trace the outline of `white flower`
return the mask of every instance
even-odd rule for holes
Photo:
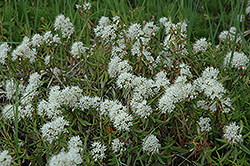
[[[133,40],[138,38],[139,36],[143,35],[143,31],[141,29],[141,25],[137,23],[133,24],[128,28],[128,29],[126,33],[126,36],[131,40],[129,41],[133,41]]]
[[[90,10],[91,6],[91,3],[85,3],[81,6],[83,6],[83,10]]]
[[[10,166],[12,162],[12,158],[9,154],[8,156],[8,150],[5,150],[1,152],[0,155],[0,165],[3,166]]]
[[[130,103],[131,109],[131,110],[142,118],[147,118],[153,111],[150,106],[146,104],[147,102],[147,100],[143,100],[143,98],[139,95],[134,95]]]
[[[112,142],[112,150],[117,153],[121,151],[121,153],[124,149],[124,142],[121,142],[120,139],[116,138],[118,139],[114,139]]]
[[[235,124],[237,123],[234,122],[232,123],[228,126],[225,126],[224,130],[224,134],[223,136],[226,141],[231,143],[233,144],[237,144],[238,142],[242,142],[243,140],[241,133],[240,135],[241,131],[241,127]]]
[[[2,111],[2,114],[5,119],[14,119],[14,114],[15,106],[11,105],[12,104],[9,104],[5,105]]]
[[[238,32],[238,35],[236,36],[236,29],[235,27],[231,27],[229,31],[225,31],[221,32],[221,34],[219,36],[220,41],[224,42],[228,42],[226,43],[234,41],[235,37],[236,37],[236,43],[241,43],[242,41],[240,36]]]
[[[213,68],[214,67],[209,67],[205,69],[202,74],[202,77],[198,78],[194,81],[194,85],[196,86],[195,90],[196,88],[200,93],[203,92],[204,92],[206,96],[211,98],[211,100],[214,100],[216,98],[220,99],[221,100],[223,95],[224,95],[226,91],[222,83],[218,82],[217,80],[217,76],[219,72],[218,70]]]
[[[121,59],[124,55],[128,55],[127,54],[126,48],[125,41],[124,39],[119,39],[115,42],[119,45],[118,46],[114,45],[112,47],[112,57],[119,56]]]
[[[104,41],[106,43],[107,43],[113,40],[117,37],[117,33],[116,33],[118,29],[119,24],[117,23],[119,23],[119,19],[116,18],[118,17],[114,17],[113,20],[113,24],[110,24],[110,21],[108,17],[104,17],[104,15],[99,21],[99,26],[98,24],[96,28],[94,28],[94,31],[97,37],[101,37]]]
[[[197,102],[197,107],[200,107],[201,109],[208,110],[209,108],[208,103],[204,100],[200,100],[198,101]]]
[[[83,54],[84,53],[86,49],[84,48],[83,43],[79,41],[80,42],[74,42],[71,48],[71,53],[73,56],[73,58],[79,58],[81,54]]]
[[[50,57],[52,56],[48,55],[47,55],[44,60],[44,62],[47,66],[50,62]]]
[[[155,35],[159,28],[155,25],[154,26],[154,22],[149,22],[145,24],[143,28],[143,31],[147,37],[155,36]]]
[[[57,33],[55,36],[54,34],[52,41],[53,43],[57,43],[61,44],[61,39]],[[57,46],[57,44],[54,45]]]
[[[2,112],[4,118],[10,120],[15,120],[15,115],[16,113],[14,112],[18,111],[18,121],[19,121],[24,118],[28,118],[32,117],[33,114],[32,114],[35,110],[31,104],[26,105],[25,107],[21,106],[19,106],[17,107],[9,104],[5,106]]]
[[[71,23],[69,18],[67,17],[66,19],[65,16],[62,14],[61,14],[57,16],[55,20],[54,25],[55,31],[58,30],[60,30],[62,33],[62,37],[64,38],[68,37],[68,38],[73,34],[74,30],[73,24]]]
[[[114,122],[113,124],[115,128],[120,131],[123,130],[129,131],[129,127],[133,125],[131,121],[133,120],[132,116],[127,113],[124,111],[120,111],[114,118]]]
[[[59,34],[57,34],[53,36],[52,32],[51,31],[47,31],[43,36],[42,40],[44,41],[41,41],[49,46],[51,46],[54,42],[55,44],[53,45],[57,46],[57,42],[59,44],[61,44],[61,38],[57,35]]]
[[[42,36],[39,34],[35,34],[31,39],[31,43],[33,47],[41,47],[39,46],[43,45],[43,36]]]
[[[250,12],[250,6],[248,6],[245,11],[246,13],[247,16]]]
[[[101,98],[97,97],[82,96],[79,100],[78,105],[78,107],[82,109],[82,110],[92,108],[90,107],[95,108],[96,108],[100,106],[100,104]]]
[[[105,101],[100,103],[100,107],[99,112],[100,110],[100,115],[105,115],[109,114],[109,111],[112,107],[113,106],[119,103],[116,101],[110,101],[112,100],[105,99]]]
[[[162,87],[166,89],[170,84],[170,83],[167,77],[166,76],[166,72],[164,71],[160,71],[162,72],[157,73],[155,77],[155,84],[158,88]]]
[[[133,74],[125,72],[124,72],[120,74],[117,79],[116,83],[119,88],[123,88],[127,89],[132,88],[134,79],[135,79],[135,76]]]
[[[210,131],[211,130],[210,123],[208,123],[212,120],[208,117],[205,118],[201,117],[200,116],[200,121],[196,123],[200,124],[199,125],[202,133],[203,132]]]
[[[33,99],[38,93],[36,90],[42,83],[41,79],[41,75],[40,75],[36,72],[32,74],[31,74],[29,79],[29,83],[25,89],[25,91],[23,95],[23,97],[21,101],[21,104],[24,105],[30,104]]]
[[[12,60],[14,60],[14,61],[18,59],[19,58],[25,58],[29,59],[30,63],[33,63],[37,60],[36,57],[37,54],[36,49],[32,48],[29,47],[31,47],[31,43],[29,38],[26,35],[23,39],[22,43],[18,46],[17,47],[12,53],[11,56],[12,54]]]
[[[180,75],[185,76],[190,76],[188,77],[192,78],[192,74],[190,70],[191,67],[183,63],[180,65],[180,70],[181,68],[180,72]]]
[[[122,74],[120,73],[128,72],[132,70],[132,68],[129,64],[127,60],[123,60],[122,62],[122,59],[117,56],[113,57],[115,58],[112,58],[109,64],[109,67],[108,72],[111,78],[112,77],[117,77],[115,76]]]
[[[10,101],[11,100],[13,96],[16,92],[16,89],[19,96],[21,94],[24,93],[25,86],[21,83],[19,83],[19,85],[12,79],[10,80],[8,80],[6,84],[7,97]]]
[[[61,70],[56,67],[53,69],[53,74],[58,77],[59,77],[60,73],[61,75]]]
[[[243,70],[247,70],[246,69],[249,64],[249,60],[248,58],[244,53],[234,52],[233,56],[232,53],[233,52],[229,52],[224,59],[224,64],[225,66],[229,64],[231,59],[231,55],[232,57],[231,65],[228,65],[233,67],[236,68],[242,68]]]
[[[170,113],[174,110],[175,106],[176,103],[181,101],[189,97],[192,99],[194,97],[195,93],[194,91],[195,87],[190,83],[186,83],[187,79],[186,80],[186,76],[180,76],[175,80],[175,84],[174,84],[170,86],[165,90],[165,94],[160,98],[158,106],[159,106],[159,109],[163,112],[161,113],[166,113],[166,112]]]
[[[224,113],[229,113],[230,111],[231,103],[231,99],[228,97],[220,99],[219,109],[221,109],[221,112]],[[212,101],[209,105],[209,109],[210,109],[212,113],[217,111],[218,107],[217,108],[217,103],[216,101]]]
[[[203,52],[205,52],[209,46],[210,42],[209,44],[206,40],[206,38],[202,38],[198,40],[197,40],[195,44],[193,46],[194,52],[196,52],[196,53],[200,51]]]
[[[155,137],[157,136],[150,134],[152,135],[146,136],[143,140],[143,149],[146,153],[147,151],[148,156],[151,152],[151,154],[158,153],[159,153],[159,149],[161,146],[161,144],[159,144],[159,140]]]
[[[41,129],[42,135],[43,138],[51,144],[54,139],[58,139],[59,135],[62,133],[68,133],[68,131],[65,127],[65,126],[70,124],[69,123],[68,121],[63,119],[63,117],[57,117],[59,118],[55,118],[52,122],[47,122],[47,123],[43,125]]]
[[[92,145],[93,150],[92,148],[91,153],[95,161],[96,161],[99,159],[101,160],[107,157],[105,157],[105,152],[107,148],[106,147],[106,146],[101,144],[101,142],[94,142]]]
[[[79,152],[83,149],[82,146],[82,142],[79,136],[76,136],[72,137],[68,143],[68,147],[69,151],[73,150],[77,152]]]
[[[11,51],[11,47],[7,45],[9,44],[6,43],[4,43],[0,45],[0,64],[1,62],[3,66],[5,64],[5,60],[7,57],[7,53]]]
[[[68,152],[62,151],[58,154],[51,157],[49,161],[49,166],[77,166],[77,165],[82,163],[83,162],[82,158],[80,154],[73,150],[71,150]]]
[[[203,71],[202,76],[204,79],[214,78],[217,78],[218,74],[219,74],[219,70],[216,69],[212,67],[208,67]]]

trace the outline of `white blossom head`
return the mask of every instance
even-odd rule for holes
[[[9,155],[8,154],[8,150],[5,150],[1,152],[0,155],[0,165],[3,166],[11,166],[12,161],[12,157]]]
[[[228,126],[225,126],[224,130],[224,134],[223,136],[225,140],[229,143],[236,144],[243,141],[242,135],[241,134],[241,130],[242,130],[240,126],[236,125],[236,123],[234,122],[232,123]]]
[[[69,123],[67,120],[63,119],[63,117],[57,117],[59,118],[55,118],[52,122],[48,122],[42,126],[41,130],[42,134],[42,137],[47,141],[50,143],[52,143],[53,140],[58,139],[59,135],[62,133],[68,133],[68,130],[64,127],[70,124]]]
[[[146,136],[143,140],[143,149],[146,153],[147,151],[148,156],[150,154],[159,153],[159,148],[161,147],[161,143],[160,145],[158,138],[157,140],[156,136],[151,134],[152,135]]]
[[[114,139],[112,142],[112,150],[117,153],[121,152],[125,149],[124,146],[124,142],[121,142],[120,139],[116,138],[118,139]]]
[[[232,56],[232,53],[233,52],[229,52],[224,59],[224,65],[226,66],[228,65],[234,68],[240,68],[244,70],[246,70],[246,68],[247,68],[249,64],[249,60],[247,56],[244,53],[234,52]],[[231,61],[231,66],[230,63],[230,59]],[[232,57],[232,60],[231,58]]]
[[[197,40],[193,46],[194,52],[196,52],[196,53],[200,51],[203,52],[205,52],[209,46],[210,42],[209,44],[206,40],[206,38],[202,38],[198,40]]]
[[[7,45],[9,44],[6,43],[4,43],[0,45],[0,62],[3,66],[5,63],[5,61],[7,57],[8,52],[12,51],[11,50],[11,47]]]
[[[55,31],[58,30],[60,30],[62,33],[62,37],[64,38],[68,37],[68,38],[73,34],[74,30],[73,24],[71,23],[69,18],[67,17],[66,19],[65,16],[62,14],[61,14],[57,16],[55,20],[54,25]]]
[[[106,158],[105,156],[105,152],[107,149],[105,145],[101,145],[103,144],[100,142],[94,142],[92,145],[93,150],[92,148],[91,153],[95,161],[99,160],[97,159],[104,160],[102,159]]]
[[[208,123],[212,120],[208,117],[205,118],[201,117],[200,118],[200,119],[197,123],[199,124],[201,132],[207,132],[211,130],[210,123]]]

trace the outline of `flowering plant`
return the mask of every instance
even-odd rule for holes
[[[189,19],[174,23],[171,18],[162,17],[158,20],[148,22],[127,24],[122,18],[117,15],[111,18],[102,15],[96,26],[90,19],[92,15],[90,2],[75,6],[80,19],[85,21],[87,28],[83,27],[88,37],[94,36],[93,43],[89,45],[78,37],[72,19],[63,14],[56,16],[53,26],[54,30],[32,35],[32,37],[25,36],[20,44],[14,49],[7,42],[0,45],[0,53],[1,71],[4,84],[5,99],[2,111],[1,126],[2,151],[0,155],[0,162],[4,165],[26,163],[44,165],[137,165],[151,164],[164,165],[188,164],[199,165],[211,165],[219,163],[225,165],[232,163],[249,162],[249,133],[248,123],[249,115],[249,53],[244,46],[245,39],[235,27],[231,27],[229,31],[220,32],[218,45],[214,45],[205,38],[201,38],[193,42],[188,38]]]

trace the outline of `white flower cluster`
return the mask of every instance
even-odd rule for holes
[[[33,63],[37,61],[37,57],[36,59],[37,53],[37,49],[35,48],[38,48],[45,44],[46,44],[49,46],[51,46],[53,44],[61,43],[61,39],[59,38],[57,34],[53,36],[54,35],[50,32],[52,31],[48,31],[42,36],[39,34],[35,34],[31,39],[26,36],[23,39],[22,43],[16,47],[16,49],[12,51],[11,55],[13,61],[23,59],[28,59],[30,63]],[[7,56],[7,52],[11,51],[9,46],[8,48],[6,44],[2,44],[0,48],[1,49],[2,49],[0,53],[0,61],[3,65],[5,62],[5,60]]]
[[[121,142],[120,139],[116,138],[118,139],[114,139],[112,142],[112,150],[117,153],[121,152],[125,149],[124,146],[124,142]]]
[[[34,63],[37,59],[36,58],[37,52],[35,48],[31,48],[31,43],[29,38],[25,36],[23,39],[22,43],[18,46],[17,47],[11,54],[12,56],[12,60],[14,61],[18,59],[19,58],[25,58],[29,59],[30,63]]]
[[[131,25],[126,32],[126,37],[128,37],[128,42],[132,42],[133,43],[132,45],[131,52],[133,56],[137,56],[139,58],[144,62],[146,61],[151,64],[153,64],[155,60],[151,54],[149,45],[152,37],[155,36],[155,35],[159,28],[152,22],[148,22],[150,23],[146,23],[142,29],[141,26],[141,25],[137,23]],[[151,70],[152,68],[152,66],[148,66],[150,67]],[[146,62],[145,64],[147,64]]]
[[[34,47],[40,47],[45,44],[48,44],[46,45],[50,46],[55,43],[55,46],[58,42],[59,44],[61,43],[61,39],[59,38],[58,34],[57,34],[53,36],[52,32],[50,31],[48,31],[42,36],[39,34],[32,35],[34,36],[31,38],[31,45]]]
[[[80,55],[84,53],[86,50],[86,49],[83,45],[83,43],[79,41],[80,42],[74,42],[71,48],[71,53],[73,56],[73,58],[80,58]]]
[[[58,30],[60,30],[62,34],[62,37],[64,38],[68,37],[69,39],[72,34],[73,34],[74,30],[73,24],[71,23],[69,18],[67,17],[66,19],[65,16],[62,14],[61,14],[57,16],[55,20],[54,25],[55,31]]]
[[[218,78],[217,77],[219,73],[219,71],[218,70],[213,68],[214,67],[209,67],[205,69],[202,74],[202,77],[200,77],[194,81],[194,84],[199,93],[203,93],[203,91],[205,95],[210,98],[211,102],[202,100],[197,102],[197,106],[202,108],[203,109],[207,110],[210,109],[212,113],[216,111],[217,111],[217,103],[215,99],[218,99],[220,103],[220,106],[222,110],[222,113],[226,113],[230,112],[231,103],[231,99],[228,97],[222,97],[225,95],[226,91],[222,83],[218,82]]]
[[[112,77],[117,77],[115,76],[122,74],[120,73],[128,72],[132,70],[132,68],[129,64],[127,60],[123,60],[122,62],[122,59],[117,56],[113,57],[110,61],[108,71],[108,72],[111,78]]]
[[[40,76],[36,71],[35,73],[31,74],[29,79],[29,83],[25,89],[24,94],[23,92],[23,97],[21,101],[21,104],[24,105],[31,104],[31,103],[34,98],[38,93],[37,91],[36,91],[38,87],[42,84],[41,78],[41,74]]]
[[[143,140],[143,149],[146,153],[147,151],[148,156],[150,154],[159,153],[159,149],[161,146],[161,145],[155,135],[151,134],[152,135],[146,136]]]
[[[104,115],[109,115],[110,118],[113,123],[114,127],[121,131],[121,130],[125,130],[129,131],[129,127],[132,126],[132,122],[131,121],[133,120],[132,116],[127,113],[127,108],[123,106],[120,102],[108,100],[107,99],[103,102],[100,102],[100,109],[99,107],[100,113],[101,115],[106,114]]]
[[[132,89],[133,89],[133,94],[132,99],[130,103],[131,110],[136,114],[143,118],[147,118],[152,112],[152,111],[151,107],[146,104],[147,102],[145,99],[149,98],[147,97],[152,97],[157,94],[160,90],[160,88],[162,88],[166,89],[169,84],[170,84],[167,78],[165,73],[163,71],[161,72],[160,72],[156,75],[155,80],[145,78],[140,76],[136,76],[130,73],[124,72],[119,75],[116,83],[119,88]]]
[[[218,70],[213,68],[214,67],[209,67],[205,69],[202,74],[202,77],[199,77],[198,79],[194,81],[194,83],[196,86],[198,91],[201,93],[204,91],[204,94],[212,100],[216,99],[214,98],[222,99],[222,97],[226,91],[224,88],[222,83],[218,82],[217,77],[217,76],[219,73],[219,71]]]
[[[201,117],[200,118],[199,122],[196,122],[199,124],[201,132],[206,132],[207,130],[207,132],[211,130],[210,123],[208,123],[212,120],[208,117],[205,118]]]
[[[0,62],[3,66],[5,64],[5,60],[7,57],[8,52],[12,51],[11,50],[11,47],[7,45],[9,44],[6,43],[4,43],[0,45]]]
[[[234,122],[232,123],[228,126],[225,126],[224,130],[224,134],[223,136],[226,141],[232,143],[232,144],[236,144],[243,141],[242,135],[240,134],[241,132],[241,127],[235,124],[237,123]]]
[[[12,157],[9,155],[8,154],[8,150],[5,150],[1,152],[0,155],[0,165],[3,166],[11,166],[12,161]]]
[[[58,137],[59,137],[61,133],[68,133],[68,130],[64,127],[70,124],[69,123],[67,120],[63,119],[63,117],[58,117],[54,119],[52,120],[54,121],[48,122],[42,126],[41,130],[42,134],[42,137],[47,141],[50,143],[52,143],[53,140],[58,139]]]
[[[229,43],[230,42],[234,41],[236,37],[236,43],[241,43],[242,41],[241,36],[240,38],[239,31],[237,37],[236,35],[236,31],[237,31],[235,27],[231,27],[229,31],[224,31],[220,33],[219,38],[220,41]]]
[[[206,38],[202,38],[198,40],[197,40],[193,46],[193,49],[195,53],[198,53],[199,51],[204,52],[208,49],[209,45],[211,45],[211,43],[208,43],[206,40]]]
[[[159,105],[158,103],[159,108],[162,112],[163,113],[167,113],[165,112],[171,113],[175,108],[176,103],[188,98],[189,97],[192,99],[194,97],[195,93],[195,88],[191,83],[187,83],[186,84],[187,80],[186,76],[179,76],[175,81],[175,83],[170,86],[165,90],[165,94],[159,99]]]
[[[61,105],[66,104],[71,107],[74,108],[78,108],[79,106],[79,102],[83,96],[82,95],[82,91],[78,86],[68,87],[62,90],[61,91],[59,86],[53,86],[50,91],[48,101],[43,100],[39,103],[38,108],[38,114],[42,116],[48,116],[49,118],[54,117],[61,115],[62,111]]]
[[[184,55],[188,55],[188,51],[186,47],[186,40],[187,36],[186,31],[187,24],[185,21],[175,24],[168,20],[168,19],[164,17],[160,19],[160,23],[163,24],[165,28],[166,34],[167,35],[163,43],[163,46],[166,48],[164,49],[172,53],[178,53]]]
[[[93,150],[92,148],[91,153],[95,161],[99,160],[97,159],[103,160],[105,157],[106,159],[105,155],[105,151],[107,150],[106,146],[101,144],[101,142],[94,142],[92,145]]]
[[[113,44],[112,49],[112,54],[111,52],[112,57],[119,56],[121,58],[126,55],[128,54],[126,50],[127,47],[125,43],[125,39],[119,39]]]
[[[117,32],[119,27],[120,27],[119,23],[120,17],[117,16],[113,17],[113,19],[112,23],[109,22],[111,22],[109,18],[107,17],[102,16],[100,20],[99,19],[99,23],[95,29],[94,27],[94,31],[97,37],[101,37],[105,43],[108,43],[113,40],[117,37]]]
[[[85,11],[88,10],[90,10],[91,6],[91,3],[85,3],[81,6],[82,5],[76,5],[77,10],[78,9],[81,9]]]
[[[82,145],[82,141],[81,141],[79,136],[73,136],[68,143],[68,147],[69,151],[68,152],[62,151],[58,154],[51,157],[49,161],[49,166],[75,166],[82,163],[83,161],[81,156],[80,153],[82,149],[81,147]]]
[[[247,56],[244,53],[234,52],[232,56],[232,53],[233,52],[229,52],[224,59],[224,65],[227,66],[227,65],[231,66],[235,68],[243,68],[241,69],[246,70],[246,68],[247,68],[249,64],[249,60]],[[231,61],[231,65],[229,65],[230,63],[230,59]],[[232,57],[232,60],[231,58]]]
[[[147,104],[147,100],[143,99],[143,97],[139,96],[141,95],[135,94],[130,102],[130,106],[132,111],[136,114],[140,116],[142,118],[146,118],[153,112],[152,108],[148,105]]]
[[[124,130],[129,131],[129,127],[132,126],[132,122],[131,121],[133,120],[132,116],[127,113],[127,108],[120,103],[116,102],[112,102],[112,105],[105,109],[109,109],[108,112],[110,118],[113,123],[114,127],[121,131],[122,130]]]
[[[115,127],[119,130],[126,130],[128,131],[130,126],[132,126],[132,116],[130,115],[126,112],[127,108],[123,106],[119,103],[114,102],[110,105],[104,104],[108,102],[109,101],[101,102],[101,98],[97,97],[82,96],[82,91],[79,87],[75,86],[71,87],[67,87],[61,91],[59,86],[53,86],[50,91],[48,101],[43,100],[39,103],[38,108],[38,115],[44,116],[48,116],[50,118],[59,117],[62,113],[62,105],[67,105],[73,109],[73,110],[79,108],[83,110],[91,108],[98,109],[100,110],[100,114],[108,114]]]
[[[17,93],[18,93],[19,96],[20,94],[24,93],[25,89],[25,86],[21,83],[18,84],[15,80],[11,79],[12,80],[8,80],[6,84],[7,97],[10,101],[11,100],[14,94]]]
[[[7,94],[7,98],[10,99],[13,97],[14,93],[16,93],[16,89],[19,95],[22,95],[21,102],[22,103],[18,106],[17,107],[10,104],[6,105],[2,111],[2,113],[5,119],[14,119],[15,112],[18,111],[18,120],[20,120],[24,118],[31,118],[35,110],[32,104],[32,102],[34,98],[38,93],[36,90],[42,84],[41,79],[41,75],[37,74],[39,73],[34,73],[32,74],[31,74],[29,79],[29,83],[26,87],[22,84],[19,84],[17,88],[16,86],[18,85],[12,80],[8,81],[6,85]]]

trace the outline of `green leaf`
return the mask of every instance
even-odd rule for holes
[[[80,118],[78,119],[79,121],[83,126],[92,125],[92,124],[87,121]]]
[[[223,145],[219,148],[217,149],[220,150],[226,147],[228,144],[225,144]]]
[[[239,143],[238,145],[239,145],[241,150],[242,150],[246,153],[250,155],[250,153],[249,149],[245,146],[243,144]]]
[[[156,154],[156,156],[160,163],[165,165],[167,163],[164,163],[164,162],[159,154]]]
[[[234,149],[232,147],[223,157],[220,162],[222,162],[231,154]]]
[[[172,146],[173,150],[175,150],[181,153],[187,153],[189,151],[186,149],[184,149],[180,147],[177,147],[173,146],[173,148]]]

